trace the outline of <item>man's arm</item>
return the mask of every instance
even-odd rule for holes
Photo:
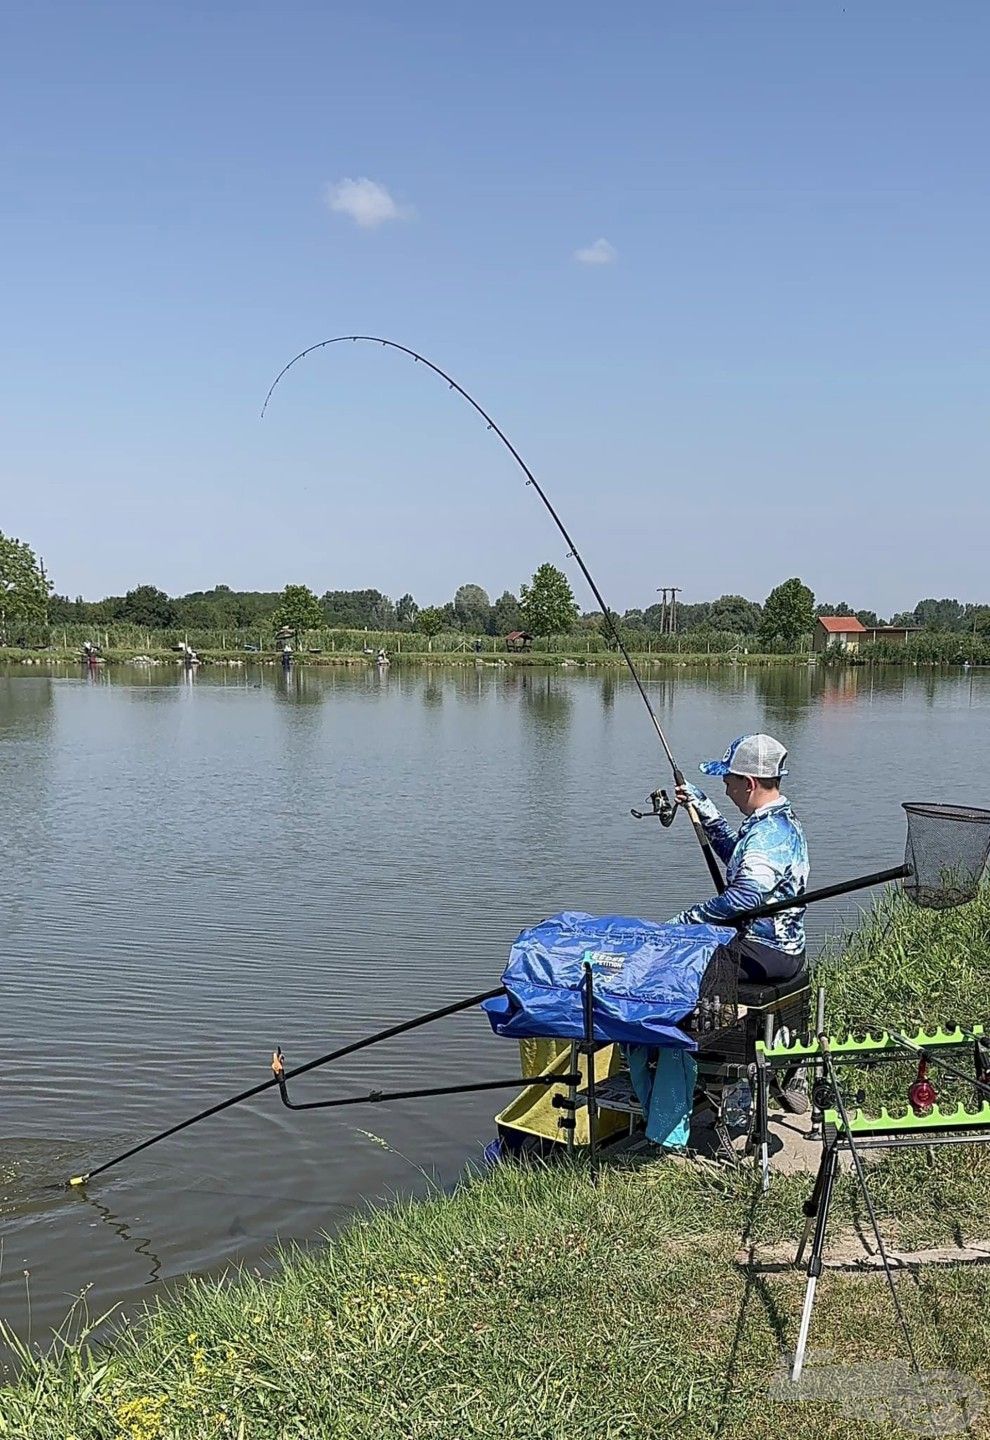
[[[673,917],[670,923],[683,924],[722,924],[738,913],[767,903],[777,889],[779,878],[774,868],[754,844],[744,850],[740,865],[732,884],[722,893]]]
[[[706,835],[718,857],[724,864],[728,862],[738,840],[738,835],[721,815],[713,801],[699,788],[688,781],[682,786],[677,787],[677,798],[683,804],[687,798],[694,805]]]

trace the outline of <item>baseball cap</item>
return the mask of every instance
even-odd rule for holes
[[[721,776],[728,774],[746,775],[758,778],[774,778],[788,773],[784,766],[787,754],[786,748],[771,736],[761,733],[739,737],[731,743],[722,759],[703,762],[699,765],[700,771],[706,775]]]

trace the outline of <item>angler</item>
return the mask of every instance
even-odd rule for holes
[[[721,893],[676,915],[671,924],[724,924],[738,914],[778,900],[794,900],[806,892],[810,866],[804,832],[780,786],[788,754],[783,744],[767,734],[744,735],[731,743],[722,759],[704,762],[698,767],[704,775],[723,777],[727,797],[746,818],[737,832],[732,830],[711,799],[699,788],[685,781],[674,790],[679,803],[693,805],[716,856],[726,864],[725,886]],[[804,907],[796,907],[750,922],[731,947],[744,979],[767,982],[794,979],[805,966]]]

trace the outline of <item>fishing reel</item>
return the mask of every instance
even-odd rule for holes
[[[631,807],[630,813],[636,819],[656,818],[664,828],[668,828],[673,824],[678,808],[677,804],[672,801],[664,789],[657,789],[652,792],[649,797],[651,809],[647,811],[641,811]]]

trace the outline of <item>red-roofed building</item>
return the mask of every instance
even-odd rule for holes
[[[845,617],[823,616],[818,618],[815,628],[812,646],[817,653],[835,649],[852,652],[858,651],[860,644],[868,638],[869,633],[864,625],[854,616]]]

